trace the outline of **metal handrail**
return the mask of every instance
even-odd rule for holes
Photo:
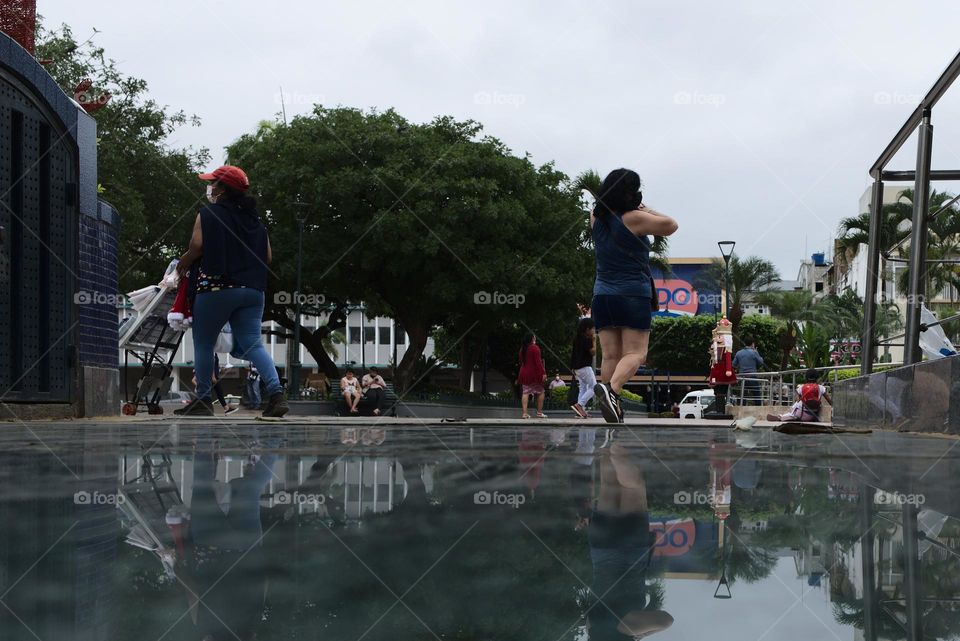
[[[939,100],[949,88],[960,73],[960,53],[958,53],[941,74],[928,92],[878,158],[871,168],[869,174],[875,179],[880,178],[880,173],[910,137],[914,131],[921,122],[924,111],[931,109]]]
[[[745,401],[758,401],[762,405],[789,405],[795,401],[794,391],[799,381],[803,380],[808,369],[789,370],[766,372],[755,372],[739,377],[735,385],[738,392],[735,405],[740,406],[745,405]],[[819,372],[834,373],[832,383],[838,383],[838,371],[843,370],[855,369],[857,365],[839,365],[815,368]],[[883,363],[882,365],[891,367],[903,365],[903,363]],[[749,397],[747,393],[747,382],[756,383],[751,386]],[[786,385],[788,391],[783,391]]]

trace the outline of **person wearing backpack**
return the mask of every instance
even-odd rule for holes
[[[832,400],[826,392],[826,388],[818,383],[819,376],[816,369],[811,368],[807,370],[804,384],[798,386],[796,392],[797,400],[792,407],[790,412],[782,415],[769,414],[766,420],[775,421],[814,422],[820,421],[820,413],[823,400],[832,405]]]

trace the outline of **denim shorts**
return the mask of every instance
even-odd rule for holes
[[[609,294],[595,294],[592,301],[591,313],[597,331],[607,328],[627,328],[637,330],[650,330],[652,314],[650,297],[640,296]]]

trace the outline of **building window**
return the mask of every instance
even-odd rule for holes
[[[364,327],[364,343],[375,343],[375,327]]]
[[[286,337],[285,334],[274,334],[274,343],[277,345],[285,345],[286,341]],[[283,330],[278,330],[281,331]]]
[[[390,327],[379,327],[379,345],[390,345]]]
[[[360,344],[361,330],[360,326],[349,326],[349,344]]]
[[[398,345],[402,345],[406,344],[406,335],[404,331],[399,325],[395,326],[396,344]]]
[[[824,289],[824,283],[821,281],[819,281],[815,283],[815,291],[818,292],[822,292]]]

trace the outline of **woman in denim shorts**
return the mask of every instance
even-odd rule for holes
[[[591,310],[602,348],[601,381],[595,388],[595,393],[605,420],[612,423],[623,423],[623,414],[619,394],[624,385],[646,361],[651,323],[652,309],[656,304],[656,294],[649,265],[651,241],[647,236],[670,236],[678,230],[678,223],[673,219],[642,204],[641,180],[637,173],[626,169],[616,169],[606,177],[600,187],[591,219],[591,225],[596,258],[596,278]]]

